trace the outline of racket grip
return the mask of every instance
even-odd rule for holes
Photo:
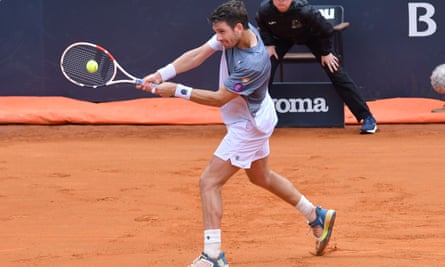
[[[142,79],[138,79],[134,82],[138,85],[142,85],[143,84],[143,80]],[[154,87],[158,86],[158,84],[156,83],[152,83],[153,88]]]
[[[151,92],[153,93],[151,94],[155,94],[155,87],[159,85],[156,83],[152,83],[152,87],[153,87]],[[137,85],[141,85],[143,84],[143,80],[141,79],[136,79],[135,81]]]

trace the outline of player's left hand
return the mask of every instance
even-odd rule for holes
[[[176,87],[177,87],[177,83],[168,82],[164,82],[154,87],[152,93],[156,94],[163,97],[170,97],[175,95]]]
[[[327,66],[330,72],[332,73],[336,72],[339,68],[339,62],[338,58],[331,53],[327,54],[329,55],[323,56],[321,58],[321,64],[324,68],[325,67]]]

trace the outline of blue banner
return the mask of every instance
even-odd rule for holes
[[[120,85],[95,89],[78,87],[68,82],[61,73],[59,65],[60,57],[65,47],[74,42],[85,41],[96,43],[107,48],[124,68],[139,78],[163,66],[188,49],[201,45],[213,34],[206,17],[222,1],[186,0],[177,0],[173,2],[135,0],[131,1],[43,0],[0,0],[0,96],[64,96],[97,102],[147,97],[151,96],[128,85]],[[352,24],[343,34],[345,68],[360,88],[362,94],[367,100],[397,97],[413,97],[442,98],[431,87],[429,78],[434,67],[445,62],[445,2],[441,0],[418,1],[390,0],[359,1],[353,0],[339,0],[334,3],[344,5],[345,20]],[[195,87],[217,90],[219,56],[215,56],[196,70],[176,76],[175,80]],[[286,67],[286,74],[292,73],[293,82],[327,81],[326,75],[317,64],[299,64]],[[250,14],[250,21],[255,24],[254,15],[260,1],[245,1]],[[312,4],[334,4],[330,1],[311,0]]]

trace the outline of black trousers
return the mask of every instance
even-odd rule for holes
[[[372,115],[366,102],[357,91],[358,87],[349,76],[343,67],[340,58],[340,66],[338,70],[333,73],[330,72],[327,66],[323,67],[323,68],[331,81],[336,91],[357,120],[359,122],[365,118]],[[277,40],[275,47],[279,60],[272,56],[271,59],[271,76],[269,86],[272,90],[273,77],[274,78],[276,71],[283,57],[290,49],[295,44],[291,42],[281,40]],[[321,61],[321,55],[320,46],[316,39],[313,41],[307,41],[305,44],[316,57],[319,63]]]

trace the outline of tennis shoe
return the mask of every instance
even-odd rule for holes
[[[222,251],[217,259],[211,259],[208,255],[203,252],[199,257],[194,260],[194,262],[188,267],[229,267],[229,265],[228,265],[223,252]]]
[[[362,134],[374,134],[377,130],[377,124],[375,119],[373,116],[369,116],[364,119],[360,132]]]
[[[332,233],[335,220],[336,216],[336,210],[329,210],[323,209],[318,205],[315,210],[317,216],[315,221],[309,223],[309,224],[313,231],[314,235],[316,239],[315,248],[315,255],[320,256],[324,254],[324,250],[328,244]]]

